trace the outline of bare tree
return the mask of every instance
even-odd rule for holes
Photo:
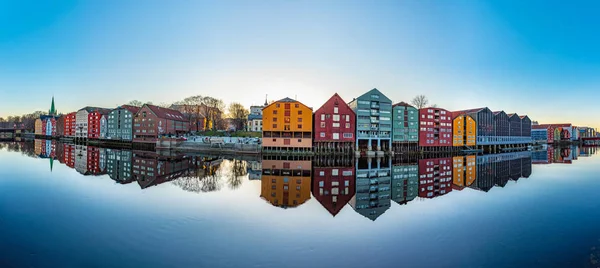
[[[242,104],[235,102],[229,105],[228,109],[229,117],[234,120],[233,121],[237,130],[242,130],[246,126],[247,120],[249,114],[249,110],[245,108]]]
[[[215,130],[220,128],[223,126],[224,122],[222,115],[225,108],[225,104],[222,100],[211,97],[204,97],[202,101],[203,105],[202,104],[201,109],[205,117],[208,119],[206,128],[208,128],[208,123],[211,122],[212,124],[212,129]]]
[[[437,104],[433,104],[429,107],[436,108],[438,108],[438,105]]]
[[[127,103],[127,105],[128,105],[136,107],[142,107],[144,103],[138,100],[133,100]]]
[[[416,95],[411,101],[412,104],[419,109],[424,108],[426,107],[429,101],[425,95]]]
[[[0,122],[7,122],[7,120],[2,117],[0,117]]]

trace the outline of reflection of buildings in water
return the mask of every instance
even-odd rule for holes
[[[418,163],[399,163],[392,165],[391,182],[391,199],[397,203],[401,205],[406,204],[416,198],[418,194]]]
[[[71,144],[62,144],[64,153],[63,155],[63,159],[61,162],[71,168],[75,168],[75,145]]]
[[[348,203],[355,193],[355,188],[354,167],[315,167],[313,171],[312,186],[312,194],[319,202],[326,209],[334,216],[338,214],[344,206]]]
[[[426,198],[434,198],[445,194],[452,191],[452,158],[441,158],[419,159],[419,197]]]
[[[75,145],[75,168],[80,174],[87,175],[101,175],[105,173],[106,159],[106,149],[92,146],[80,145]]]
[[[259,161],[248,161],[247,171],[249,175],[250,176],[248,176],[250,180],[259,180],[261,179],[262,171],[262,163]]]
[[[573,156],[573,151],[571,147],[566,148],[562,148],[558,147],[554,149],[554,154],[553,163],[570,164],[572,164]]]
[[[112,180],[116,182],[121,184],[125,184],[133,182],[132,171],[132,151],[126,150],[106,149],[106,172]]]
[[[521,171],[522,171],[521,176],[525,178],[529,178],[532,172],[532,160],[531,155],[528,156],[521,159],[521,166],[522,164]]]
[[[190,168],[179,179],[172,181],[172,184],[176,185],[185,191],[197,193],[204,192],[212,192],[221,190],[223,182],[222,180],[223,174],[221,171],[224,163],[223,159],[213,157],[195,156],[190,157]]]
[[[88,169],[87,167],[88,172],[92,175],[100,175],[105,174],[106,170],[106,149],[92,146],[88,146],[87,151],[87,163]]]
[[[391,199],[391,158],[361,158],[356,160],[356,180],[355,184],[356,192],[355,196],[349,202],[356,212],[374,221],[390,207]]]
[[[42,140],[38,139],[35,139],[34,142],[34,151],[35,155],[39,156],[42,155]]]
[[[75,168],[78,173],[85,175],[89,175],[88,170],[88,166],[87,162],[88,158],[87,153],[88,148],[84,145],[75,145]]]
[[[582,157],[588,157],[592,155],[596,154],[597,148],[598,147],[587,146],[583,146],[585,147],[581,147],[579,151],[579,156]]]
[[[132,179],[136,180],[142,189],[168,182],[187,174],[190,167],[190,159],[182,155],[160,155],[155,152],[141,151],[134,151],[132,157]]]
[[[533,164],[551,164],[553,160],[554,151],[550,145],[546,149],[542,150],[533,151],[531,155],[532,163]]]
[[[311,176],[312,169],[310,160],[270,160],[262,159],[261,193],[261,197],[268,201],[273,205],[285,208],[290,207],[295,207],[304,203],[310,198]]]
[[[493,187],[496,186],[505,187],[509,180],[517,181],[521,177],[528,178],[531,174],[532,156],[531,152],[516,152],[512,153],[507,153],[477,156],[477,177],[476,182],[470,188],[487,192]]]
[[[452,158],[453,166],[453,184],[452,188],[456,190],[461,190],[471,185],[475,182],[476,178],[476,155],[469,155],[467,156],[457,156]]]

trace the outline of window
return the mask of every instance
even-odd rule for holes
[[[298,129],[302,129],[302,124],[298,124]]]
[[[289,110],[291,106],[289,103],[287,103],[284,105],[284,109],[285,109]]]
[[[276,105],[276,108],[280,108],[280,104],[278,102]]]
[[[271,140],[274,142],[276,142],[276,139]]]
[[[290,114],[291,114],[289,110],[285,110],[284,112],[284,116],[290,116]]]
[[[350,128],[350,123],[346,123],[345,126],[346,128]]]
[[[295,104],[295,108],[299,108],[299,104]]]
[[[277,114],[277,110],[273,110],[273,115],[276,115]]]
[[[321,116],[321,121],[324,121],[325,119],[325,114],[321,114],[320,118]]]
[[[332,127],[337,128],[338,128],[340,127],[340,123],[334,123],[333,122]]]
[[[333,133],[333,138],[334,140],[338,140],[339,138],[339,133]]]
[[[337,114],[338,112],[338,107],[334,107],[334,114]]]
[[[298,118],[298,121],[299,123],[302,122],[302,118]]]
[[[340,115],[336,114],[334,114],[333,117],[333,121],[336,122],[340,121]]]
[[[273,118],[273,122],[277,122],[277,118],[275,118],[277,117]]]
[[[346,122],[349,122],[350,120],[350,115],[345,115],[346,119]]]
[[[273,127],[274,129],[277,128],[277,124],[273,124]]]
[[[344,133],[343,136],[345,138],[352,138],[353,137],[353,133]]]
[[[325,137],[325,132],[320,132],[320,137],[323,138]]]
[[[338,176],[339,174],[339,170],[337,169],[332,169],[332,176]],[[336,185],[337,185],[340,183],[334,185],[334,184],[333,183],[331,184],[335,186]]]

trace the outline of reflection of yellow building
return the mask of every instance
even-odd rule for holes
[[[38,156],[42,154],[42,140],[36,139],[34,142],[34,151],[35,155],[39,155]]]
[[[35,120],[34,126],[34,130],[36,135],[43,135],[43,121],[39,118]]]
[[[453,124],[453,146],[476,146],[476,123],[471,116],[465,114],[461,114],[454,117]]]
[[[265,199],[275,206],[286,207],[295,207],[302,204],[310,199],[311,179],[311,161],[298,161],[276,160],[262,160],[262,168],[263,174],[261,178],[261,197]]]
[[[297,101],[289,98],[286,98],[275,102],[263,108],[263,134],[262,147],[288,148],[312,148],[312,140],[313,114],[312,109]]]
[[[460,188],[467,187],[474,183],[476,179],[476,155],[470,155],[468,156],[461,156],[453,157],[453,184]]]

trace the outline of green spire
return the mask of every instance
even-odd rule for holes
[[[50,157],[50,169],[52,173],[53,167],[53,159],[54,158]]]
[[[53,95],[52,100],[51,107],[49,111],[49,115],[54,116],[56,115],[55,105],[54,101],[54,97]]]

